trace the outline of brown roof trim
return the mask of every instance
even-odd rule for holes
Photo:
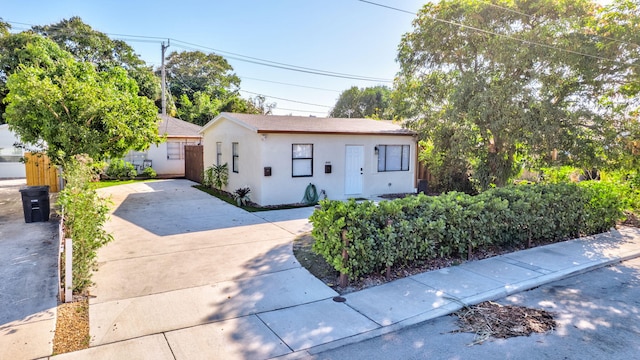
[[[366,135],[399,136],[417,136],[417,134],[410,132],[342,132],[336,131],[332,132],[328,131],[305,131],[283,130],[257,130],[257,133],[262,134],[312,134],[335,135]]]
[[[165,134],[161,136],[165,136],[167,138],[189,138],[198,139],[202,139],[202,136],[200,135],[173,135]]]

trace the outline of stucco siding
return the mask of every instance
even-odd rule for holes
[[[204,132],[203,137],[204,150],[203,159],[205,169],[216,163],[217,157],[217,151],[216,146],[217,142],[221,142],[222,150],[221,164],[227,163],[229,171],[228,185],[223,189],[230,192],[242,187],[249,187],[251,190],[250,197],[252,201],[258,202],[262,195],[261,188],[262,170],[261,151],[261,137],[257,134],[243,127],[229,121],[224,120],[215,124]],[[238,143],[238,157],[237,159],[238,173],[233,172],[233,143]]]
[[[266,134],[266,139],[262,143],[263,167],[268,166],[272,168],[272,176],[262,176],[262,190],[259,204],[270,205],[301,202],[306,188],[311,183],[315,185],[319,193],[323,189],[330,199],[345,199],[351,197],[366,197],[388,193],[410,192],[414,191],[414,160],[410,161],[409,171],[378,172],[377,165],[378,159],[375,153],[375,147],[380,144],[393,145],[410,145],[410,159],[415,159],[415,142],[411,136],[369,136],[300,134]],[[364,150],[362,188],[361,194],[345,194],[345,149],[347,145],[362,146]],[[292,177],[292,144],[313,144],[313,177]],[[331,164],[331,173],[325,173],[325,164]]]
[[[125,156],[124,160],[133,164],[139,167],[141,173],[144,160],[151,160],[151,165],[158,175],[163,176],[184,176],[185,172],[184,147],[185,144],[198,144],[202,142],[196,138],[189,138],[171,137],[164,142],[157,145],[152,144],[149,149],[143,152],[131,151]],[[172,150],[172,158],[169,158],[168,143],[175,143],[177,147]]]
[[[369,197],[383,194],[413,192],[415,188],[415,171],[416,143],[413,134],[386,134],[382,135],[360,134],[294,133],[260,132],[254,127],[221,116],[203,128],[204,160],[205,169],[215,163],[217,158],[216,143],[221,142],[221,163],[229,163],[229,182],[225,190],[232,192],[238,188],[248,186],[251,190],[251,200],[261,205],[275,205],[301,202],[308,184],[314,184],[319,194],[323,189],[329,199],[343,200],[352,197]],[[409,145],[409,151],[404,159],[408,162],[408,170],[378,172],[378,155],[375,150],[378,145]],[[312,176],[297,177],[293,175],[293,144],[313,144],[312,169]],[[349,191],[345,185],[347,174],[347,146],[356,146],[357,160],[361,157],[362,162],[351,160],[350,183]],[[238,143],[238,173],[233,172],[232,143]],[[325,173],[325,165],[331,165],[331,173]],[[265,168],[270,168],[270,175],[265,175]]]
[[[184,158],[180,159],[168,159],[167,143],[169,139],[167,141],[157,145],[151,145],[147,152],[147,159],[152,161],[152,167],[159,175],[184,175]]]

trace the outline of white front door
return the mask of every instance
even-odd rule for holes
[[[345,171],[345,195],[353,195],[362,194],[363,187],[364,147],[360,145],[354,146],[347,144],[345,154],[346,154],[345,163],[346,164]]]

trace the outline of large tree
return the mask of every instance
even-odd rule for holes
[[[67,58],[71,55],[68,52],[64,51],[50,41],[46,41],[43,37],[36,35],[31,32],[23,32],[16,34],[7,34],[0,37],[0,116],[4,122],[3,114],[5,113],[6,104],[3,100],[9,91],[6,85],[8,79],[11,74],[18,70],[20,65],[31,66],[47,66],[58,59]]]
[[[167,58],[166,65],[166,76],[171,94],[175,97],[185,93],[192,100],[196,92],[206,92],[216,97],[222,95],[229,91],[237,90],[241,81],[233,72],[232,66],[228,63],[224,57],[213,53],[208,54],[200,51],[190,51],[188,52],[171,52]]]
[[[549,163],[556,161],[570,162],[580,166],[605,166],[616,161],[617,156],[612,150],[619,138],[631,130],[628,103],[638,94],[622,94],[623,89],[637,68],[639,49],[629,44],[607,40],[605,26],[615,26],[618,16],[610,8],[602,9],[588,0],[531,0],[515,1],[497,0],[492,3],[468,0],[444,0],[437,4],[425,4],[413,24],[415,30],[403,36],[399,49],[398,59],[401,69],[396,81],[395,106],[401,115],[409,119],[408,125],[419,132],[429,143],[431,163],[441,165],[436,171],[441,177],[454,176],[456,172],[469,171],[479,188],[504,184],[519,171],[521,160]],[[637,26],[636,6],[626,2],[626,6],[635,10],[625,12],[627,24],[632,19]]]
[[[98,160],[110,157],[120,157],[130,150],[142,150],[159,141],[157,129],[158,117],[156,108],[150,99],[140,96],[137,83],[129,77],[124,69],[116,66],[99,72],[92,63],[76,61],[73,56],[60,48],[50,40],[33,34],[26,33],[16,36],[24,43],[23,47],[14,49],[13,55],[20,64],[18,69],[9,75],[6,84],[8,93],[4,101],[7,106],[4,116],[13,131],[17,133],[23,142],[43,147],[58,164],[77,154],[86,154]]]
[[[89,62],[97,66],[98,71],[108,70],[115,66],[124,68],[130,77],[134,79],[138,85],[140,95],[145,96],[155,101],[160,98],[160,80],[155,75],[151,66],[147,66],[145,62],[137,55],[132,47],[122,40],[114,40],[104,33],[93,29],[90,25],[84,23],[80,17],[73,17],[54,24],[41,26],[35,26],[31,29],[37,33],[49,38],[55,42],[62,48],[74,55],[77,60]]]
[[[375,118],[380,119],[389,118],[393,118],[390,105],[391,91],[387,86],[379,86],[363,88],[359,88],[354,86],[342,92],[330,113],[330,117],[345,118]]]
[[[33,36],[36,32],[54,41],[64,50],[73,55],[76,60],[93,64],[98,71],[107,71],[115,67],[126,69],[128,75],[136,81],[139,90],[139,94],[155,101],[160,95],[160,82],[151,69],[136,55],[131,47],[122,41],[110,39],[106,34],[94,30],[79,18],[75,17],[55,24],[43,26],[34,26],[32,30],[16,34],[9,34],[6,30],[9,26],[0,22],[0,119],[4,113],[5,105],[2,100],[7,95],[6,81],[9,75],[15,71],[20,64],[30,64],[31,58],[25,58],[24,52],[25,46],[28,42],[40,42]]]
[[[202,126],[222,111],[249,113],[257,113],[261,111],[249,100],[241,98],[238,92],[240,84],[240,80],[224,57],[213,53],[206,53],[199,51],[190,51],[188,52],[173,52],[168,56],[166,64],[166,76],[169,90],[178,115],[181,119],[198,124]]]

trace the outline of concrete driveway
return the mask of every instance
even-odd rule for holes
[[[25,180],[0,180],[0,359],[31,359],[50,355],[53,350],[53,340],[56,318],[58,287],[58,221],[25,223],[23,213],[20,187],[25,185]]]
[[[102,194],[111,196],[115,208],[106,227],[116,239],[98,252],[99,268],[93,278],[96,284],[91,292],[90,307],[91,329],[91,346],[100,345],[140,338],[146,335],[166,333],[167,340],[172,348],[181,346],[176,342],[189,341],[204,331],[210,346],[220,349],[219,355],[225,358],[264,358],[281,355],[290,351],[255,314],[325,299],[337,294],[301,267],[292,253],[291,242],[298,234],[311,230],[308,219],[314,208],[307,208],[259,213],[249,213],[194,188],[189,180],[168,180],[117,186],[100,190]],[[215,329],[204,325],[215,322]],[[153,337],[146,337],[143,341],[155,341]],[[166,355],[158,353],[157,359]]]

